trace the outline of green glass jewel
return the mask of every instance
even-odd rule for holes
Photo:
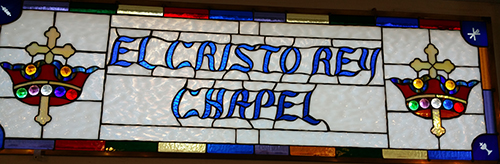
[[[413,111],[417,110],[419,107],[419,105],[417,101],[413,100],[408,103],[408,107]]]
[[[19,98],[25,98],[27,96],[28,92],[25,88],[19,88],[16,92],[16,96]]]

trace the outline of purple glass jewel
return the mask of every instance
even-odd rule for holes
[[[61,86],[60,86],[56,88],[54,92],[54,93],[57,97],[61,97],[64,96],[64,95],[66,92],[65,88]]]
[[[428,100],[424,98],[425,99],[421,99],[419,103],[420,105],[423,109],[427,109],[430,105],[430,104],[429,100]]]
[[[28,90],[29,94],[33,96],[37,95],[38,94],[40,90],[38,86],[36,85],[32,85]]]

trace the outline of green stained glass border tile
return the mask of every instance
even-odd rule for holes
[[[92,13],[111,14],[115,14],[117,13],[118,5],[114,4],[110,4],[92,3],[87,3],[71,2],[69,6],[70,6],[69,9],[70,12],[79,12]]]
[[[330,15],[329,18],[330,24],[337,25],[356,25],[371,26],[375,26],[376,24],[376,18],[372,16],[356,16],[338,15]]]
[[[382,149],[366,148],[337,148],[336,151],[336,156],[339,157],[347,157],[366,158],[383,158],[382,153]]]
[[[128,141],[107,141],[106,143],[105,150],[108,151],[123,151],[142,152],[157,152],[158,150],[158,142],[154,142]]]

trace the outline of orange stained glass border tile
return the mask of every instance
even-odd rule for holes
[[[482,88],[485,89],[492,89],[491,82],[491,80],[489,68],[490,68],[489,61],[489,57],[488,48],[484,47],[479,47],[480,65],[481,74],[481,78]]]
[[[334,153],[336,152],[334,147],[324,147],[306,146],[290,146],[290,155],[299,156],[316,156],[331,157],[335,157],[336,154]]]

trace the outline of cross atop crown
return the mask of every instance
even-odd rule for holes
[[[52,63],[53,59],[54,59],[54,55],[60,55],[64,57],[66,59],[72,56],[75,52],[75,48],[70,44],[66,44],[62,47],[56,47],[56,42],[60,35],[56,27],[50,27],[44,34],[47,38],[47,45],[44,45],[40,46],[37,42],[33,42],[26,47],[26,51],[32,56],[34,56],[38,54],[45,54],[45,58],[44,59],[46,63]]]
[[[410,65],[414,70],[418,72],[422,70],[429,70],[429,75],[432,79],[437,77],[437,72],[438,70],[442,70],[449,74],[450,73],[454,70],[455,66],[454,65],[451,61],[447,59],[442,62],[437,62],[437,56],[439,52],[433,44],[429,43],[425,49],[424,50],[424,51],[427,55],[428,60],[427,62],[423,62],[422,60],[417,58],[413,60],[410,64]]]

